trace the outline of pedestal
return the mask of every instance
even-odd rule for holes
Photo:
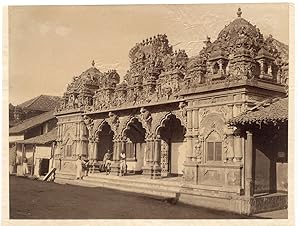
[[[151,179],[158,179],[162,178],[161,171],[161,167],[158,165],[154,165],[152,168]]]
[[[120,172],[120,162],[119,161],[117,162],[112,163],[111,168],[111,173],[109,174],[119,176]]]

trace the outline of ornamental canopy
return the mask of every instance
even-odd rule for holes
[[[240,8],[237,13],[237,18],[221,30],[216,40],[212,42],[208,36],[203,48],[197,56],[189,57],[184,50],[174,50],[165,34],[159,34],[141,41],[134,46],[129,52],[130,66],[121,83],[118,71],[113,69],[106,72],[100,72],[93,61],[92,66],[80,75],[74,77],[63,96],[62,102],[56,113],[61,114],[76,110],[88,112],[110,110],[142,104],[165,102],[182,98],[182,90],[188,90],[202,86],[223,83],[229,83],[242,80],[259,80],[284,86],[288,84],[288,46],[278,41],[271,36],[264,38],[259,29],[243,18]]]

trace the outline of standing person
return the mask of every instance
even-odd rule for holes
[[[108,150],[107,153],[105,153],[103,160],[103,161],[104,166],[107,176],[109,171],[110,169],[111,160],[110,162],[111,154],[110,150]]]
[[[90,166],[90,161],[86,159],[84,160],[82,160],[83,166],[84,176],[88,176],[88,174]]]
[[[83,165],[83,163],[80,155],[79,155],[77,160],[76,161],[76,179],[82,179],[83,177],[82,173],[83,171],[82,163]]]
[[[124,150],[123,150],[120,155],[120,176],[124,176],[126,172],[126,155]]]
[[[24,176],[29,173],[28,166],[28,160],[25,156],[23,159],[23,174]]]

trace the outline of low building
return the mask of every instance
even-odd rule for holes
[[[42,135],[46,134],[53,130],[57,125],[57,120],[54,115],[54,111],[50,111],[45,113],[44,113],[28,119],[24,121],[9,129],[9,136],[10,158],[11,162],[10,168],[11,173],[17,173],[18,175],[22,175],[22,170],[21,165],[25,156],[28,160],[28,165],[30,174],[33,174],[34,170],[33,169],[34,160],[33,155],[35,146],[34,143],[26,143],[25,141],[32,138],[38,137]]]
[[[32,147],[32,155],[33,163],[32,161],[33,166],[32,168],[33,170],[32,175],[36,176],[37,177],[45,176],[53,166],[53,157],[55,152],[56,146],[57,130],[57,126],[50,131],[44,134],[27,139],[25,140],[15,142],[20,145],[24,145],[26,151],[26,147]],[[31,155],[31,154],[26,153],[26,156]]]
[[[251,197],[253,197],[253,212],[258,212],[262,209],[277,209],[287,207],[288,177],[288,97],[282,99],[278,98],[265,100],[253,108],[237,117],[230,120],[229,124],[236,127],[235,137],[244,139],[246,143],[245,154],[245,163],[246,168],[245,173],[245,192]],[[259,201],[262,203],[257,204],[261,196],[265,199]]]
[[[16,106],[9,104],[9,127],[12,127],[25,120],[30,118],[41,114],[55,109],[55,108],[59,106],[61,99],[60,97],[56,96],[42,95],[40,95]]]

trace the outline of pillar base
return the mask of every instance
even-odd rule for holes
[[[152,168],[151,179],[158,179],[162,178],[161,171],[161,167],[158,165],[154,165]]]
[[[118,162],[114,162],[114,164],[113,162],[111,166],[111,170],[110,174],[113,175],[119,176],[120,172],[120,163]]]
[[[147,166],[143,166],[142,169],[142,174],[145,175],[150,176],[150,178],[152,173],[152,169],[151,165],[145,165]]]

